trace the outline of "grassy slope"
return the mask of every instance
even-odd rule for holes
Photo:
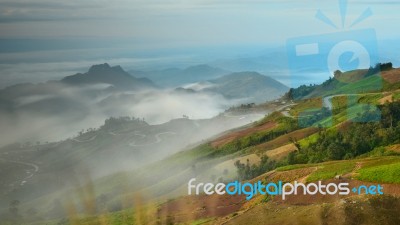
[[[368,167],[367,172],[379,170],[382,170],[382,165],[397,163],[400,163],[400,157],[392,157],[384,158],[380,158],[372,158],[348,161],[329,162],[321,164],[297,165],[289,166],[277,169],[277,171],[284,171],[293,170],[296,174],[298,169],[301,169],[309,167],[313,167],[318,168],[306,176],[306,180],[309,181],[324,180],[333,178],[340,173],[341,175],[350,173],[354,170],[356,163],[362,163]],[[212,155],[214,150],[209,145],[205,145],[202,147],[189,151],[181,153],[169,158],[168,161],[170,161],[171,165],[175,165],[178,163],[189,162],[192,160],[198,161],[196,160],[207,159],[208,156]],[[393,174],[386,177],[384,181],[387,183],[396,183],[395,177]],[[362,174],[365,174],[363,166],[360,171],[360,175],[353,177],[356,179],[365,180]],[[379,176],[368,179],[368,181],[373,182],[378,182],[383,181],[378,179]],[[303,210],[307,208],[307,207],[304,208],[300,207],[299,210]],[[313,139],[311,135],[307,138]]]
[[[285,138],[286,141],[278,141],[289,134],[284,135],[255,145],[247,144],[245,148],[240,151],[227,151],[222,154],[218,153],[226,147],[228,148],[232,141],[225,143],[217,149],[208,144],[202,145],[193,149],[176,154],[156,164],[151,165],[133,173],[123,173],[118,176],[111,176],[95,181],[95,185],[100,188],[99,193],[110,191],[117,186],[126,182],[126,180],[134,180],[134,183],[129,184],[130,187],[137,187],[144,192],[157,193],[161,196],[167,196],[176,188],[180,188],[179,177],[185,179],[191,176],[191,170],[194,164],[199,170],[202,168],[208,168],[205,173],[198,176],[208,176],[213,167],[228,160],[231,160],[246,153],[253,148],[264,145],[270,142],[278,144],[267,148],[263,148],[263,151],[272,149],[287,144],[289,139]],[[319,164],[295,165],[287,166],[276,169],[278,173],[282,172],[286,178],[290,177],[287,172],[302,174],[306,168],[310,168],[307,173],[306,181],[324,180],[333,178],[337,175],[349,174],[354,172],[358,173],[350,175],[355,179],[373,182],[398,183],[400,159],[399,157],[380,157],[378,158],[370,158],[347,161],[338,161]],[[336,83],[335,90],[324,91],[319,89],[311,95],[318,96],[326,96],[336,94],[365,92],[372,89],[367,87],[376,87],[377,83],[381,82],[379,77],[374,76],[351,83]],[[317,98],[301,101],[292,109],[291,114],[296,115],[300,112],[306,109],[321,106],[321,101]],[[288,127],[279,126],[264,130],[255,129],[256,132],[250,133],[240,138],[243,143],[249,143],[249,140],[265,135],[272,131],[280,131]],[[309,211],[314,209],[313,206],[299,207],[295,206],[285,207],[282,208],[271,206],[272,208],[289,213],[297,213],[300,215],[307,215]],[[262,126],[267,123],[272,121],[281,123],[284,115],[276,113],[255,124],[256,127]],[[105,215],[109,222],[104,224],[127,224],[120,221],[110,222],[115,217],[127,218],[125,210],[111,214]],[[299,138],[298,140],[301,145],[306,145],[311,142],[316,140],[318,133],[311,132],[306,135]],[[338,124],[347,120],[352,116],[343,111],[339,111],[334,117]],[[380,96],[376,95],[361,96],[358,101],[364,103],[371,102],[376,103]],[[237,215],[238,220],[234,219],[233,221],[248,221],[252,212]],[[271,214],[276,217],[276,223],[285,221],[284,213]],[[397,87],[396,83],[388,83],[383,81],[384,88],[388,90]],[[142,178],[151,176],[157,173],[159,176],[153,179],[145,180]],[[304,223],[311,221],[310,223],[322,218],[316,217],[309,220],[304,218]],[[344,101],[339,98],[333,103],[339,105],[344,104]],[[170,174],[172,173],[176,175],[172,177],[163,178],[163,174]],[[160,193],[161,187],[169,187],[167,191]],[[323,208],[318,207],[318,211],[325,212]],[[97,221],[102,217],[95,217],[92,219]],[[395,93],[394,99],[398,98],[398,93]],[[143,188],[150,183],[151,187]],[[355,171],[359,164],[363,165]],[[255,207],[254,210],[259,210],[259,207]],[[206,223],[209,219],[204,218]],[[131,196],[136,193],[130,193]]]
[[[361,74],[357,71],[352,71],[343,73],[342,77],[345,77],[338,80],[333,80],[329,85],[325,86],[320,85],[311,93],[307,96],[304,97],[311,98],[319,96],[326,96],[340,94],[355,94],[376,92],[387,91],[392,91],[400,88],[400,69],[394,69],[382,72],[378,75],[374,75],[366,78],[362,78]]]

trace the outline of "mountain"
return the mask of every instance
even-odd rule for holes
[[[259,105],[248,104],[233,108],[211,119],[201,120],[192,120],[185,117],[162,124],[150,125],[140,119],[128,117],[107,119],[101,127],[81,132],[76,137],[53,143],[9,145],[0,149],[1,158],[0,171],[3,180],[0,184],[0,197],[5,200],[0,202],[5,214],[0,214],[0,220],[6,218],[9,208],[9,203],[16,199],[20,200],[19,210],[21,217],[39,221],[51,220],[61,223],[72,218],[79,224],[115,221],[115,218],[126,218],[127,224],[134,224],[134,218],[144,215],[147,224],[188,224],[207,221],[207,224],[267,224],[294,223],[300,219],[307,224],[319,224],[340,219],[337,224],[358,224],[361,219],[376,224],[398,224],[397,215],[400,208],[399,188],[400,182],[398,174],[400,163],[400,69],[389,69],[381,73],[384,91],[377,93],[361,93],[358,101],[350,102],[342,100],[343,94],[336,96],[334,114],[315,111],[321,104],[321,97],[299,100],[284,98]],[[358,194],[354,191],[348,195],[332,194],[289,194],[284,201],[281,196],[257,194],[250,190],[241,194],[220,196],[203,194],[197,195],[188,195],[188,183],[195,177],[193,184],[208,183],[227,183],[234,181],[257,183],[282,182],[287,183],[300,182],[309,185],[320,181],[324,184],[341,182],[348,183],[351,189],[360,187]],[[228,96],[271,85],[285,89],[266,76],[252,72],[232,74],[202,83],[202,87],[222,91]],[[359,86],[359,79],[368,81],[362,87],[375,87],[376,73],[361,79],[356,70],[335,76],[342,81],[353,81],[351,88]],[[242,121],[262,108],[277,110],[255,122],[223,132],[232,121]],[[382,185],[385,195],[365,194],[367,189],[360,190],[365,185]],[[380,109],[379,120],[370,121],[362,119],[376,119],[376,113],[369,107],[359,107],[358,103],[373,104]],[[76,209],[70,216],[62,205],[70,204]],[[127,210],[135,209],[139,206],[147,210],[139,211],[132,210],[134,216],[126,216]],[[176,92],[199,92],[203,90],[177,88]],[[328,95],[331,91],[320,89],[319,97]],[[125,201],[132,195],[135,201]],[[318,212],[309,216],[310,209]],[[166,108],[177,101],[169,101]],[[348,73],[358,75],[349,78]],[[70,203],[73,196],[77,201]],[[116,170],[120,172],[107,174]]]
[[[268,100],[276,98],[284,94],[289,88],[283,84],[267,76],[262,75],[256,72],[239,72],[237,73],[233,73],[211,81],[210,82],[217,85],[207,89],[220,93],[228,98],[248,98],[252,99],[256,102],[262,102],[268,99]]]
[[[88,72],[84,73],[80,73],[62,78],[61,82],[66,84],[73,85],[101,84],[102,83],[111,85],[115,88],[123,90],[128,90],[150,88],[154,88],[155,86],[152,81],[146,78],[137,78],[124,71],[120,66],[116,66],[112,67],[109,64],[105,63],[103,64],[95,65],[90,68]]]
[[[111,94],[126,91],[136,91],[146,89],[154,89],[156,86],[149,80],[145,78],[136,78],[127,73],[119,66],[112,67],[106,64],[94,65],[85,73],[80,73],[65,77],[58,81],[51,81],[35,84],[29,83],[13,85],[0,90],[0,111],[12,112],[16,113],[20,112],[41,113],[45,113],[51,115],[61,113],[65,114],[71,111],[90,111],[81,105],[94,104],[97,100],[103,96],[107,96]]]
[[[206,64],[197,65],[188,67],[184,69],[170,68],[162,70],[146,71],[141,71],[133,70],[129,71],[132,75],[139,77],[144,77],[149,79],[153,81],[158,85],[164,87],[177,87],[181,86],[185,84],[208,80],[210,79],[214,79],[221,76],[229,73],[230,72],[216,67],[212,67]]]
[[[180,118],[183,114],[197,118],[209,118],[229,107],[241,103],[264,102],[281,95],[287,90],[285,86],[270,78],[257,73],[251,72],[236,73],[217,78],[215,77],[217,73],[223,73],[222,70],[204,65],[199,65],[182,69],[170,69],[166,71],[184,76],[183,80],[205,80],[190,88],[184,87],[172,92],[168,89],[158,89],[148,78],[138,78],[127,73],[119,66],[111,66],[107,64],[93,65],[87,72],[74,74],[57,81],[52,81],[36,84],[20,84],[8,87],[0,90],[0,130],[8,130],[8,136],[0,137],[0,145],[8,144],[17,141],[34,140],[51,141],[69,137],[84,128],[99,126],[101,121],[109,117],[128,116],[135,116],[146,119],[150,124],[166,122],[174,118]],[[172,79],[179,79],[178,75]],[[169,106],[174,103],[174,107]]]
[[[6,129],[8,134],[0,137],[0,145],[11,143],[16,141],[27,140],[57,140],[61,138],[70,136],[78,130],[87,127],[98,126],[100,121],[108,117],[116,115],[132,115],[129,106],[119,105],[115,101],[107,105],[108,109],[102,106],[101,101],[111,96],[119,95],[123,93],[141,93],[145,90],[157,90],[156,85],[146,78],[137,78],[124,71],[120,66],[112,66],[106,64],[94,65],[86,72],[65,77],[59,80],[35,84],[29,83],[13,85],[0,90],[0,130],[5,131]],[[131,101],[131,105],[136,103],[140,100],[140,96]]]
[[[166,123],[151,125],[140,118],[126,117],[112,117],[107,119],[97,128],[89,128],[82,130],[76,130],[74,136],[55,142],[22,142],[0,147],[0,174],[2,178],[0,186],[0,221],[4,221],[4,210],[8,211],[9,202],[17,197],[21,204],[34,204],[51,199],[49,210],[46,203],[37,212],[47,218],[56,218],[63,215],[63,207],[53,207],[53,198],[46,198],[52,194],[63,203],[65,195],[58,194],[78,184],[70,181],[75,179],[80,180],[80,175],[90,173],[90,178],[81,182],[89,182],[96,177],[124,170],[128,171],[157,161],[186,148],[194,143],[200,142],[221,132],[245,125],[254,119],[262,117],[262,115],[243,115],[244,117],[225,116],[221,115],[208,119],[195,120],[187,118],[184,113],[179,119],[173,119]],[[163,178],[149,177],[149,179],[140,181],[133,179],[131,181],[141,185]],[[69,124],[60,125],[57,129],[64,129]],[[110,187],[120,183],[110,182]],[[106,193],[110,197],[115,195]],[[116,188],[116,193],[121,193]],[[186,165],[186,161],[181,162]],[[170,169],[164,171],[170,172]],[[42,201],[40,197],[44,197]]]
[[[283,70],[287,68],[287,56],[285,48],[279,48],[275,49],[263,49],[262,54],[258,54],[255,56],[245,56],[233,58],[219,59],[214,61],[210,63],[210,66],[224,68],[231,71],[270,71]]]
[[[190,66],[183,70],[183,73],[186,74],[194,76],[205,76],[213,74],[225,73],[226,71],[221,69],[204,64],[199,64],[201,65]],[[202,75],[205,74],[207,75]]]
[[[255,72],[238,72],[226,75],[219,78],[202,82],[193,83],[188,85],[185,85],[184,88],[193,91],[210,92],[217,93],[222,95],[228,99],[232,99],[237,100],[242,103],[261,103],[270,100],[278,98],[287,92],[289,89],[288,87],[272,78]]]
[[[101,180],[97,184],[106,187],[115,180],[131,181],[132,193],[145,192],[144,197],[151,196],[155,199],[162,199],[149,220],[155,223],[166,224],[172,220],[176,223],[188,224],[206,221],[205,224],[296,224],[299,220],[305,224],[360,224],[360,221],[372,221],[365,224],[398,224],[398,212],[400,208],[399,188],[400,182],[398,174],[400,163],[400,69],[391,69],[382,73],[384,92],[360,94],[360,102],[374,104],[382,110],[381,118],[377,121],[358,123],[356,119],[369,118],[374,115],[372,110],[364,108],[358,113],[348,113],[359,107],[354,102],[338,101],[332,121],[332,114],[323,114],[315,112],[307,116],[297,113],[306,110],[312,110],[321,104],[320,97],[292,102],[287,99],[269,104],[275,104],[278,111],[253,124],[226,132],[186,151],[180,152],[164,160],[129,174],[110,176]],[[209,183],[229,183],[237,180],[243,183],[255,184],[259,182],[265,183],[282,181],[286,183],[301,182],[311,188],[311,184],[348,183],[351,188],[348,195],[324,193],[310,194],[292,194],[285,199],[280,196],[258,194],[253,196],[252,189],[248,191],[249,195],[242,194],[219,196],[203,194],[188,194],[188,186],[194,177],[194,185]],[[370,194],[360,187],[374,187],[378,185],[383,187],[384,195]],[[363,87],[374,88],[377,75],[372,75],[364,79],[368,83],[362,83]],[[357,88],[362,84],[356,81],[346,88],[340,85],[340,89]],[[332,90],[321,88],[319,96],[328,96]],[[149,182],[138,187],[138,181]],[[306,126],[301,122],[308,121],[313,122]],[[141,204],[151,207],[152,202]],[[126,211],[122,210],[118,214],[123,216]],[[310,209],[316,212],[310,217]]]
[[[0,90],[0,99],[3,103],[7,102],[11,105],[16,107],[61,96],[66,94],[66,90],[75,90],[75,92],[81,91],[87,93],[99,93],[121,91],[132,91],[156,88],[156,85],[148,79],[144,78],[137,78],[124,71],[120,66],[116,66],[112,67],[105,63],[106,64],[94,65],[85,73],[78,73],[74,75],[67,76],[58,81],[51,81],[36,84],[28,83],[13,85]]]

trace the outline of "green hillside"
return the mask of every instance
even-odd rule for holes
[[[399,70],[393,68],[391,63],[386,63],[384,64],[377,64],[376,67],[365,70],[360,70],[344,72],[337,71],[334,77],[329,79],[321,84],[317,85],[302,85],[299,87],[290,89],[288,95],[292,98],[297,100],[311,98],[342,94],[355,94],[372,93],[388,91],[392,91],[400,88],[399,78],[400,79]]]
[[[355,81],[345,84],[335,79],[324,82],[329,86],[325,90],[320,86],[312,87],[312,91],[297,99],[281,99],[285,104],[274,107],[279,110],[252,124],[229,131],[203,141],[196,146],[188,146],[185,151],[179,152],[145,166],[96,178],[84,175],[85,179],[78,180],[74,188],[55,191],[50,194],[21,204],[20,209],[26,211],[36,206],[36,217],[24,221],[21,213],[21,221],[28,222],[45,221],[49,224],[243,224],[251,220],[253,224],[274,224],[301,219],[304,224],[330,224],[326,221],[335,221],[333,224],[355,224],[360,221],[371,221],[363,224],[396,224],[395,212],[400,206],[399,192],[400,134],[400,105],[396,80],[398,69],[391,69],[382,73],[384,86],[390,83],[390,87],[384,91],[373,92],[364,90],[371,90],[381,78],[375,74],[360,79],[346,78],[348,74],[362,74],[356,71],[341,74],[339,79]],[[285,182],[301,181],[307,183],[319,181],[337,181],[338,177],[352,185],[369,184],[382,184],[387,192],[382,196],[350,195],[330,198],[318,196],[311,198],[306,196],[290,197],[286,202],[272,196],[255,196],[250,202],[239,196],[187,196],[187,182],[194,177],[200,182],[227,182],[235,180],[268,182],[281,180]],[[105,124],[114,134],[127,133],[140,128],[150,131],[158,130],[163,127],[153,127],[138,120],[130,123],[114,121]],[[92,156],[100,150],[94,145],[84,142],[79,144],[81,151],[71,151],[65,155],[66,159],[78,158],[90,161]],[[79,140],[89,140],[95,133],[101,140],[97,143],[102,146],[114,138],[125,141],[124,136],[113,137],[108,134],[101,134],[102,129],[80,134]],[[323,97],[338,95],[330,98],[331,108],[327,107]],[[56,160],[54,165],[60,164],[61,158]],[[340,219],[334,220],[336,215],[343,215]],[[345,95],[356,91],[357,95]],[[262,106],[248,105],[249,108]],[[267,208],[268,213],[260,213]],[[285,97],[294,97],[290,93]],[[65,148],[73,146],[64,144]],[[105,157],[112,157],[110,153]]]

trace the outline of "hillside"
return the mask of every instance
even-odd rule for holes
[[[100,126],[104,120],[110,117],[129,116],[144,118],[150,123],[164,123],[172,119],[181,118],[183,114],[198,119],[213,117],[233,103],[232,99],[227,100],[220,93],[203,93],[175,92],[157,87],[153,82],[146,78],[138,78],[131,75],[119,66],[111,66],[106,63],[91,66],[87,72],[71,75],[58,80],[34,84],[29,83],[10,86],[0,90],[0,114],[2,118],[0,122],[0,130],[8,130],[0,139],[0,147],[17,142],[34,141],[58,141],[74,135],[77,131]],[[204,65],[187,68],[186,72],[200,73],[205,70],[210,71],[216,71]],[[173,103],[176,107],[166,107],[169,103]]]
[[[278,197],[258,196],[250,201],[231,197],[216,199],[212,196],[184,197],[164,204],[157,210],[168,211],[169,217],[160,217],[165,219],[172,218],[178,222],[193,221],[206,224],[249,224],[282,224],[395,224],[399,223],[396,211],[400,210],[400,183],[397,169],[400,162],[399,140],[400,90],[395,88],[399,83],[392,79],[400,75],[399,69],[382,72],[386,83],[388,74],[391,73],[391,87],[380,93],[368,94],[360,93],[355,102],[349,105],[343,100],[346,96],[339,96],[333,100],[333,124],[325,128],[317,126],[327,120],[330,114],[323,115],[311,114],[313,117],[301,117],[298,112],[321,107],[322,102],[320,97],[296,101],[295,105],[289,106],[281,113],[272,114],[252,127],[232,132],[212,140],[207,148],[210,155],[226,159],[219,162],[206,174],[197,177],[206,183],[211,173],[226,180],[236,179],[268,182],[282,180],[286,182],[298,181],[308,183],[320,180],[324,182],[349,182],[351,186],[381,184],[386,191],[384,196],[358,195],[323,197],[295,196],[283,201]],[[356,108],[356,103],[368,103],[377,106],[382,113],[381,120],[362,120],[373,115],[374,111],[364,109],[358,113],[347,115]],[[190,204],[206,204],[204,211],[192,212]],[[326,92],[320,92],[321,96],[331,95],[328,89]],[[226,173],[223,172],[237,170],[238,174]],[[311,127],[303,128],[304,123]],[[340,174],[340,180],[334,179]],[[346,93],[335,92],[342,95]]]
[[[298,221],[307,224],[358,224],[363,220],[362,224],[398,224],[397,212],[400,208],[400,194],[398,168],[400,161],[400,151],[397,138],[383,142],[378,141],[365,152],[361,152],[345,160],[335,160],[335,156],[322,150],[324,157],[315,161],[295,162],[290,159],[292,153],[295,159],[304,159],[298,154],[306,154],[307,157],[312,156],[311,145],[318,137],[329,136],[323,132],[334,132],[338,129],[346,129],[348,135],[357,136],[354,129],[341,126],[332,127],[322,132],[317,130],[306,132],[295,125],[294,120],[279,113],[275,113],[251,127],[241,128],[195,148],[172,156],[167,159],[132,173],[117,174],[95,181],[93,184],[97,191],[104,193],[120,185],[128,185],[130,190],[112,201],[120,201],[124,198],[131,198],[143,203],[141,208],[128,209],[96,217],[86,217],[76,220],[83,224],[95,223],[101,218],[109,224],[139,223],[145,221],[149,224],[172,223],[238,224],[274,224]],[[311,183],[320,180],[324,182],[349,182],[350,186],[382,184],[386,195],[379,196],[351,194],[347,196],[291,196],[283,202],[280,197],[257,195],[251,201],[245,200],[245,195],[229,196],[187,196],[187,181],[192,177],[196,177],[200,182],[225,181],[236,179],[238,175],[241,181],[251,181],[276,182],[280,180],[287,182],[297,181]],[[252,165],[249,171],[239,169],[238,159],[242,165]],[[219,141],[234,134],[238,135],[233,140]],[[266,143],[276,143],[268,148],[264,147]],[[159,201],[148,201],[155,198]],[[384,121],[380,124],[384,127]],[[213,141],[220,144],[215,145]],[[352,125],[358,127],[356,123]]]
[[[251,121],[258,120],[261,116],[243,112],[240,116],[227,116],[223,114],[209,119],[193,120],[187,118],[175,119],[163,124],[151,125],[138,118],[128,117],[108,118],[103,125],[97,128],[90,128],[80,131],[69,138],[55,142],[21,142],[8,145],[0,148],[0,174],[3,178],[0,183],[0,198],[4,201],[0,202],[0,218],[4,219],[7,215],[8,204],[15,199],[21,201],[21,208],[31,209],[35,208],[40,212],[40,216],[47,219],[52,218],[57,218],[64,215],[65,211],[60,205],[54,206],[53,201],[65,203],[68,193],[83,184],[101,178],[107,180],[107,184],[98,186],[106,188],[101,193],[108,196],[107,202],[112,204],[106,207],[115,208],[114,203],[108,202],[115,198],[120,198],[122,193],[114,190],[119,188],[122,183],[116,182],[109,183],[108,178],[117,179],[121,171],[141,170],[141,168],[154,168],[157,172],[154,177],[156,180],[163,168],[155,166],[159,160],[176,153],[193,145],[224,131],[245,125]],[[147,179],[140,183],[130,180],[130,185],[146,185],[153,179]],[[172,168],[164,171],[166,176],[177,168]],[[28,213],[21,213],[27,218],[31,218]],[[90,178],[84,177],[90,173]],[[44,207],[34,207],[38,204]]]
[[[277,111],[252,124],[210,136],[194,146],[189,146],[183,151],[174,154],[164,159],[131,171],[121,172],[98,178],[85,177],[84,181],[77,185],[82,188],[55,191],[53,195],[31,200],[23,205],[24,210],[40,203],[40,212],[48,219],[57,219],[49,224],[74,222],[78,224],[94,224],[102,222],[106,224],[235,224],[275,224],[297,222],[307,224],[398,224],[397,212],[400,208],[400,183],[398,171],[400,160],[400,90],[394,88],[399,82],[392,82],[391,88],[379,93],[358,93],[350,103],[347,98],[353,96],[337,92],[330,100],[332,105],[321,110],[324,105],[323,98],[319,97],[296,100],[282,99],[278,102],[270,103]],[[284,201],[280,196],[256,195],[250,200],[246,200],[244,195],[226,196],[206,195],[188,196],[187,185],[190,178],[196,178],[198,182],[228,182],[236,180],[254,182],[290,182],[299,181],[307,184],[319,182],[328,183],[348,182],[351,187],[363,185],[382,185],[385,195],[350,194],[345,196],[334,195],[330,196],[318,195],[312,197],[305,195],[290,196]],[[74,208],[73,214],[67,214],[60,208],[56,217],[50,217],[51,203],[55,199]],[[249,112],[266,105],[248,104],[241,107]],[[111,130],[114,134],[131,133],[122,126]],[[399,74],[397,68],[386,71],[394,78]],[[227,113],[224,117],[240,120],[241,116]],[[140,133],[132,132],[130,138],[140,138]],[[329,96],[330,92],[326,89],[326,93],[320,92],[320,96]],[[188,131],[182,126],[181,135],[186,135]],[[363,78],[357,82],[364,82],[374,76]],[[209,120],[208,124],[224,124]],[[178,136],[178,140],[186,140],[185,136]],[[73,198],[75,203],[68,203],[68,198]],[[360,104],[369,104],[369,107],[359,107]],[[241,110],[233,108],[231,113]],[[376,109],[381,112],[377,118]],[[143,144],[134,140],[134,144]],[[103,135],[101,139],[108,142]]]
[[[104,107],[100,104],[102,100],[112,96],[128,92],[137,94],[146,91],[157,91],[156,87],[150,80],[141,78],[136,78],[124,71],[121,67],[117,66],[112,67],[107,64],[94,65],[85,73],[81,73],[65,77],[59,80],[50,81],[34,84],[30,83],[13,85],[0,90],[0,114],[2,118],[0,122],[0,130],[5,131],[0,139],[0,146],[14,143],[18,141],[53,141],[63,139],[72,135],[80,130],[99,126],[106,118],[116,115],[131,115],[132,113],[114,102]],[[135,104],[139,102],[140,98],[139,95],[135,100]]]
[[[228,98],[238,99],[243,98],[248,98],[247,102],[251,102],[260,103],[278,98],[288,91],[288,87],[277,81],[267,76],[262,75],[256,72],[242,72],[238,73],[234,73],[224,76],[220,78],[208,81],[215,85],[210,87],[203,90],[209,91],[213,91],[221,94]]]
[[[351,94],[368,93],[390,91],[395,90],[400,88],[400,69],[393,68],[391,63],[386,63],[382,64],[378,64],[373,68],[362,70],[350,71],[346,72],[336,71],[334,77],[329,79],[320,85],[301,85],[300,87],[290,89],[289,95],[294,99],[301,99],[317,97],[322,97],[330,95],[343,94]]]
[[[219,94],[230,100],[234,100],[238,103],[244,104],[253,103],[262,103],[279,98],[285,94],[289,89],[288,87],[274,79],[256,72],[238,72],[225,75],[219,78],[200,82],[192,83],[176,89],[178,91],[205,93],[209,92]]]

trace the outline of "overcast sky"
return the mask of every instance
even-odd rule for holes
[[[398,31],[400,27],[400,1],[392,0],[349,1],[344,28],[342,28],[338,0],[195,0],[70,0],[66,1],[44,0],[0,0],[0,64],[19,63],[28,63],[35,60],[44,63],[77,61],[90,63],[97,60],[123,60],[133,57],[126,52],[151,52],[157,56],[156,52],[164,49],[195,48],[218,46],[244,46],[259,45],[268,47],[283,46],[288,38],[325,33],[339,32],[348,28],[368,8],[372,9],[373,15],[350,29],[375,28],[379,40],[397,40],[400,35]],[[330,26],[314,18],[319,9],[339,28]]]
[[[73,0],[65,1],[43,0],[0,0],[0,23],[1,37],[42,37],[50,38],[71,37],[115,37],[134,38],[150,42],[156,41],[161,45],[184,43],[197,44],[263,42],[278,42],[291,36],[306,35],[323,32],[332,31],[332,27],[327,26],[314,18],[316,12],[319,8],[336,23],[340,24],[338,1],[294,0],[164,0]],[[367,27],[377,29],[381,38],[398,38],[397,28],[399,19],[400,1],[394,1],[371,0],[369,1],[349,1],[347,25],[351,24],[362,12],[365,8],[370,7],[374,13],[373,17],[360,24],[359,28]]]

